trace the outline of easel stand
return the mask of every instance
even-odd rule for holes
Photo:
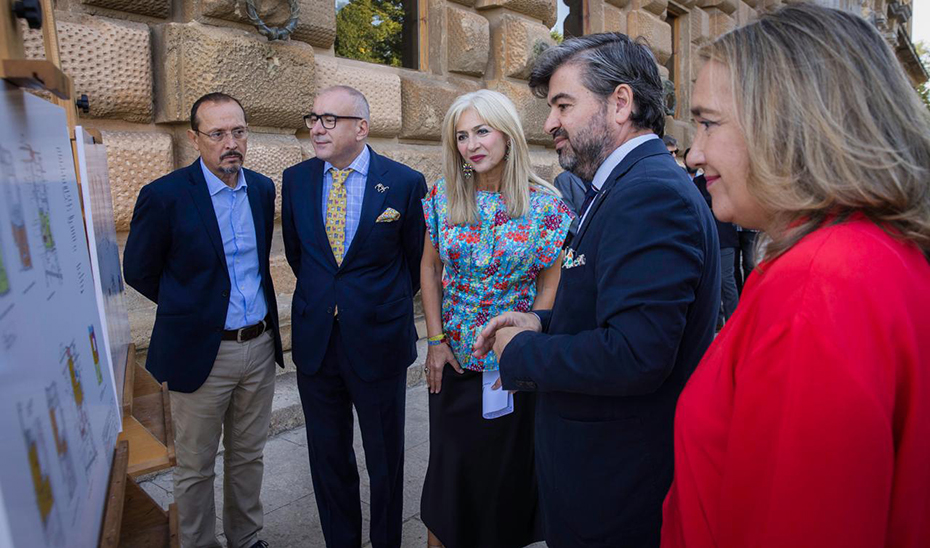
[[[142,474],[164,469],[176,465],[174,435],[167,384],[159,385],[149,373],[135,363],[135,347],[131,344],[128,349],[123,397],[123,430],[118,439],[112,466],[99,544],[100,548],[158,548],[179,546],[176,504],[172,503],[166,512],[132,479]],[[17,3],[20,13],[14,15],[13,0],[0,0],[0,78],[20,87],[52,92],[52,101],[65,109],[76,167],[78,165],[75,132],[78,114],[74,100],[74,88],[72,79],[61,71],[57,32],[53,9],[53,0],[29,0]],[[24,17],[32,28],[42,28],[46,60],[28,60],[24,58],[23,40],[17,17]],[[76,169],[76,177],[80,186],[80,172]]]
[[[111,474],[99,548],[135,547],[144,548],[179,547],[176,503],[172,503],[166,512],[135,482],[134,477],[175,465],[175,455],[173,427],[166,383],[159,385],[149,373],[135,363],[135,346],[130,345],[127,357],[125,384],[123,395],[123,431],[118,438]]]
[[[177,532],[178,528],[176,503],[172,503],[166,513],[146,492],[141,489],[127,472],[129,461],[129,442],[120,439],[117,444],[108,491],[108,495],[101,533],[100,548],[133,547],[143,548],[168,546],[178,548],[179,544]]]
[[[160,548],[165,547],[178,548],[179,542],[176,504],[172,502],[166,512],[135,482],[134,477],[174,466],[176,462],[175,456],[174,435],[167,384],[159,384],[146,370],[135,363],[135,346],[131,344],[128,349],[123,397],[123,430],[118,439],[111,476],[99,548]]]
[[[145,369],[135,363],[135,345],[130,345],[127,358],[125,382],[123,396],[123,431],[118,439],[128,441],[132,449],[127,468],[129,474],[133,477],[175,466],[175,452],[173,422],[170,409],[169,393],[166,383],[159,384]]]

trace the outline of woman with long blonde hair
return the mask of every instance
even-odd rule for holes
[[[704,170],[717,218],[762,231],[762,261],[747,280],[738,309],[705,355],[679,399],[675,422],[675,479],[665,503],[662,536],[663,547],[877,547],[916,548],[930,546],[930,115],[908,82],[892,50],[868,21],[843,11],[802,4],[784,7],[711,43],[691,100],[697,128],[688,163]]]
[[[496,355],[477,358],[470,353],[477,334],[489,319],[508,310],[525,311],[551,307],[559,281],[561,246],[573,218],[555,188],[532,172],[528,148],[517,112],[511,101],[498,92],[483,90],[458,97],[443,121],[443,176],[423,201],[427,228],[421,269],[422,298],[429,339],[425,370],[430,397],[430,458],[421,505],[421,518],[429,529],[429,546],[499,548],[522,547],[539,539],[533,445],[534,393],[513,393],[511,411],[489,412],[483,405],[485,389],[500,394]]]

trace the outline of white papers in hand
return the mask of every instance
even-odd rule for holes
[[[514,409],[513,400],[513,395],[502,387],[492,391],[492,387],[500,377],[499,371],[484,371],[482,381],[483,388],[482,395],[482,416],[486,419],[494,419],[512,413]]]

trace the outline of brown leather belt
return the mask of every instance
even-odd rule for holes
[[[256,324],[235,330],[224,330],[222,336],[222,340],[229,341],[246,342],[256,338],[264,333],[267,329],[269,327],[266,320],[263,320]]]

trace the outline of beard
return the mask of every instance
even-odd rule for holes
[[[242,163],[243,159],[242,154],[235,152],[229,152],[220,156],[220,161],[230,157],[238,159],[240,163],[229,166],[222,166],[218,167],[218,171],[226,175],[233,175],[238,173],[242,167]]]
[[[558,152],[560,166],[564,169],[571,172],[585,181],[590,182],[594,177],[599,167],[613,151],[614,139],[606,120],[606,105],[604,105],[599,113],[594,117],[588,125],[575,132],[574,136],[569,136],[568,132],[562,128],[553,133],[553,137],[565,137],[567,142]]]

